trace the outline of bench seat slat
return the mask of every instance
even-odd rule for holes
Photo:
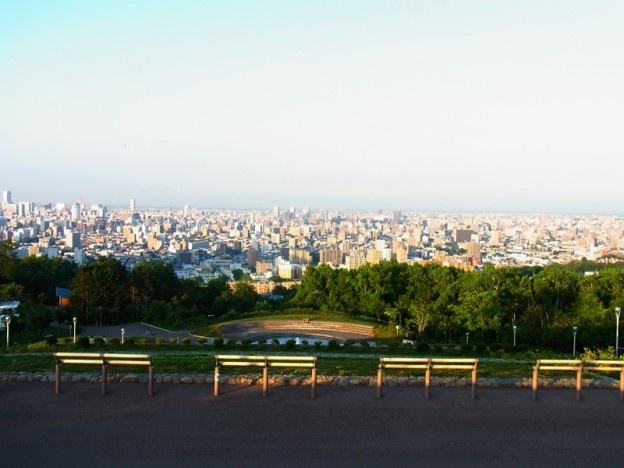
[[[270,368],[271,367],[292,367],[297,368],[295,367],[306,368],[311,368],[315,367],[315,364],[311,363],[307,363],[295,362],[291,363],[283,362],[277,362],[275,363],[269,363]]]
[[[383,367],[387,369],[420,369],[422,370],[427,369],[428,365],[416,364],[387,364],[383,366]]]
[[[224,361],[220,363],[220,365],[225,366],[233,366],[252,367],[264,367],[264,362],[256,362],[236,361]]]
[[[109,361],[105,361],[110,365],[132,365],[147,366],[151,366],[153,362],[149,361],[141,361],[121,360],[107,360]]]
[[[86,364],[101,365],[105,364],[103,359],[73,359],[63,358],[65,359],[60,359],[60,362],[64,364]]]

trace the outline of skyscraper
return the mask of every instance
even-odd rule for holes
[[[135,212],[135,199],[130,199],[129,202],[129,208],[130,212]]]
[[[11,196],[11,192],[7,190],[8,191],[2,191],[2,206],[3,208],[12,203]]]

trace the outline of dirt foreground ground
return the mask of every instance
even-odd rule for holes
[[[561,389],[541,390],[538,402],[531,401],[530,389],[479,389],[476,400],[471,400],[467,388],[433,388],[430,400],[423,399],[422,388],[387,388],[382,399],[377,399],[373,387],[318,387],[316,399],[310,398],[309,387],[271,387],[268,397],[262,398],[260,386],[246,387],[222,386],[222,395],[214,399],[211,385],[163,384],[155,385],[155,395],[148,397],[146,384],[110,383],[108,395],[100,396],[100,385],[95,383],[64,383],[61,395],[54,395],[54,383],[1,382],[0,386],[2,433],[1,466],[173,467],[178,466],[260,467],[443,466],[621,466],[624,462],[624,404],[614,390],[586,390],[580,403],[576,401],[573,390]]]

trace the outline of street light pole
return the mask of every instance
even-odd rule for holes
[[[615,308],[616,320],[616,340],[615,357],[619,359],[619,325],[621,310],[621,306],[620,308],[619,306]]]
[[[513,325],[513,343],[514,349],[516,346],[516,338],[517,326],[515,325]]]
[[[121,331],[121,344],[124,344],[125,328],[122,328]]]
[[[76,331],[77,317],[73,317],[73,342],[75,345],[76,341]]]
[[[469,332],[466,332],[466,344],[470,343],[469,342]]]
[[[11,318],[10,316],[6,316],[4,317],[6,324],[6,346],[8,350],[10,343],[10,326]]]
[[[576,326],[574,326],[572,327],[573,331],[573,357],[575,357],[576,347],[576,338],[578,327]]]

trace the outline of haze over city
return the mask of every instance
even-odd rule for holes
[[[318,208],[595,213],[623,213],[624,199],[621,176],[624,165],[624,56],[624,3],[611,1],[440,1],[224,2],[220,1],[50,2],[0,2],[0,187],[11,190],[15,199],[51,203],[76,201],[123,206],[133,197],[139,206],[181,206],[268,209],[274,205]]]

